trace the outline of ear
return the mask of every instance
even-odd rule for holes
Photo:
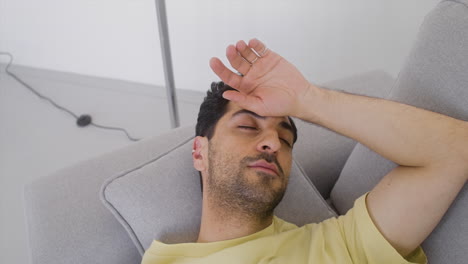
[[[192,154],[194,168],[201,172],[207,170],[207,166],[208,162],[207,157],[208,139],[206,137],[196,136],[193,143]]]

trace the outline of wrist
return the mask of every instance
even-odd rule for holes
[[[319,122],[319,118],[317,114],[320,107],[320,102],[323,102],[326,96],[326,89],[318,87],[310,83],[309,84],[306,90],[298,99],[298,103],[295,112],[293,116],[305,121],[318,124]]]

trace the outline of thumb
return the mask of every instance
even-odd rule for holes
[[[262,104],[261,103],[259,98],[253,96],[249,96],[237,91],[229,90],[230,91],[225,91],[223,94],[223,98],[224,98],[231,101],[236,103],[241,107],[245,109],[249,110],[258,114],[261,114],[257,111],[259,111],[258,106]]]

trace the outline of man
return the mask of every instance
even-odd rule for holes
[[[143,264],[154,263],[427,263],[426,256],[419,246],[435,227],[468,179],[468,122],[391,101],[342,93],[320,88],[308,82],[296,68],[256,39],[247,44],[242,41],[227,48],[227,57],[231,65],[239,74],[233,73],[214,57],[210,62],[211,69],[225,82],[214,85],[201,107],[193,149],[194,167],[202,174],[203,190],[203,205],[201,227],[197,243],[166,245],[155,240],[143,258]],[[399,166],[386,175],[376,187],[356,200],[355,205],[345,216],[328,219],[318,224],[310,224],[299,228],[274,216],[272,211],[281,199],[286,188],[292,161],[292,148],[296,138],[295,126],[290,116],[320,125],[360,142]]]

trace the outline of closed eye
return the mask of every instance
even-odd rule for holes
[[[280,138],[280,140],[282,140],[288,147],[292,148],[292,145],[288,142],[290,141],[285,140],[287,139]]]
[[[256,127],[246,126],[238,126],[238,128],[239,128],[247,130],[255,130],[256,132],[257,128]],[[285,139],[281,138],[279,139],[284,142],[288,147],[292,148],[291,142],[290,144],[289,141]]]
[[[256,127],[246,126],[238,126],[238,128],[249,130],[257,130],[257,128]]]

